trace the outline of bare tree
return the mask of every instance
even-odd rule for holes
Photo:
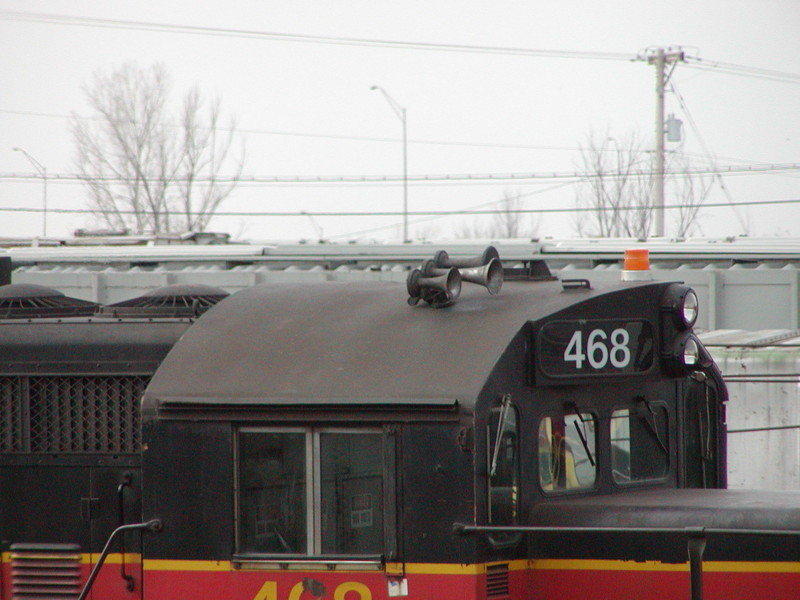
[[[589,137],[587,145],[581,149],[581,170],[588,174],[577,194],[577,207],[590,210],[576,213],[575,223],[578,234],[594,237],[628,237],[645,238],[648,234],[652,217],[652,193],[650,181],[648,160],[638,140],[634,136],[621,143],[607,135],[599,136],[593,133]]]
[[[471,223],[463,222],[455,232],[455,237],[464,239],[487,238],[509,239],[521,237],[533,237],[538,225],[525,218],[524,210],[525,206],[522,195],[518,192],[513,192],[509,190],[504,190],[502,199],[496,203],[498,206],[497,211],[493,213],[491,221],[477,220]]]
[[[182,127],[183,142],[178,180],[181,192],[181,212],[186,230],[201,231],[205,229],[210,219],[220,204],[235,188],[241,177],[243,161],[238,161],[235,173],[222,181],[219,176],[222,167],[228,163],[230,149],[234,139],[235,124],[232,120],[224,134],[219,126],[220,112],[220,100],[207,105],[203,118],[203,102],[198,89],[194,88],[184,97]]]
[[[668,179],[669,190],[679,202],[677,210],[673,212],[675,227],[675,235],[680,238],[690,235],[697,226],[699,210],[710,192],[714,182],[713,176],[706,177],[687,174],[691,166],[689,161],[685,155],[677,153],[671,153],[668,158],[667,169],[673,172],[684,173]]]
[[[591,134],[585,147],[581,149],[581,168],[587,176],[577,194],[577,207],[589,210],[576,213],[575,224],[578,234],[593,237],[632,237],[645,240],[649,235],[654,215],[651,157],[634,135],[620,142],[608,135]],[[670,212],[674,237],[684,237],[690,234],[697,225],[699,212],[713,185],[713,178],[692,175],[690,162],[684,154],[673,152],[669,154],[667,170],[669,174],[666,184],[667,197],[677,208]]]
[[[241,176],[243,157],[236,161],[229,155],[235,134],[233,124],[221,133],[219,100],[206,105],[197,89],[190,90],[185,96],[179,118],[172,118],[169,108],[169,78],[163,66],[156,64],[144,70],[129,61],[109,74],[97,71],[91,85],[83,86],[92,113],[87,118],[73,115],[72,132],[76,147],[75,163],[80,177],[89,191],[91,209],[108,227],[140,233],[179,230],[203,230],[223,200],[233,191]],[[234,175],[224,178],[220,176],[222,168],[233,168]]]

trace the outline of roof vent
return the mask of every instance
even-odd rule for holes
[[[64,317],[77,316],[85,316],[93,314],[97,307],[96,303],[66,296],[60,291],[41,285],[20,283],[0,286],[0,318]]]
[[[198,316],[206,311],[228,296],[228,292],[216,287],[200,284],[173,284],[156,289],[138,297],[106,306],[99,311],[103,314],[111,314],[115,316],[173,317],[190,316]]]

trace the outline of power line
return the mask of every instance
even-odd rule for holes
[[[130,20],[95,18],[64,15],[1,10],[0,19],[87,27],[121,29],[197,35],[245,38],[298,43],[375,47],[414,50],[528,56],[554,58],[626,61],[635,60],[635,56],[628,53],[589,51],[573,51],[511,47],[417,42],[378,39],[279,33],[259,30],[187,25]]]
[[[572,207],[529,209],[508,209],[504,208],[490,209],[423,210],[409,211],[408,216],[463,216],[490,215],[499,213],[510,214],[547,214],[616,211],[638,211],[642,208],[638,206],[624,207]],[[403,215],[403,211],[304,211],[215,211],[213,216],[242,217],[364,217],[395,217]],[[800,205],[800,198],[796,199],[768,200],[739,202],[734,206]],[[72,214],[101,214],[113,212],[96,209],[80,209],[48,208],[47,213]],[[21,213],[40,213],[45,210],[41,208],[1,207],[0,212]],[[725,201],[715,203],[704,203],[701,208],[730,208],[730,204]],[[138,214],[136,210],[114,210],[113,214]],[[677,209],[684,208],[681,204],[665,205],[664,209]],[[200,213],[193,211],[181,214],[195,215]]]
[[[303,175],[269,176],[237,176],[193,177],[192,181],[199,183],[235,183],[242,185],[359,184],[395,184],[403,181],[403,175]],[[409,175],[407,180],[422,184],[433,183],[453,183],[494,181],[503,182],[547,181],[565,179],[589,179],[597,177],[597,173],[590,171],[575,171],[573,172],[543,172],[489,173],[429,174]],[[800,170],[800,163],[781,164],[713,166],[684,169],[679,171],[667,171],[668,175],[733,174],[768,173],[794,171]],[[114,176],[88,178],[77,174],[55,174],[48,174],[48,182],[59,183],[82,183],[87,180],[111,183],[123,183],[142,180],[142,178],[125,178]],[[0,180],[41,181],[41,174],[0,173]],[[635,172],[639,176],[649,176],[654,173],[648,169]],[[149,181],[168,182],[164,179],[154,177],[145,179]],[[170,182],[183,182],[185,178],[175,177],[168,180]],[[619,177],[617,173],[610,172],[605,176],[609,178]]]
[[[735,208],[733,198],[724,181],[716,163],[716,158],[707,145],[689,108],[678,88],[674,80],[670,84],[672,90],[676,96],[693,130],[699,141],[702,148],[706,153],[709,159],[711,168],[713,169],[713,176],[717,181],[732,208],[741,228],[746,231],[746,222]]]
[[[686,63],[688,67],[702,70],[783,82],[800,84],[800,74],[743,65],[721,61],[703,59],[698,56],[692,56],[685,53],[683,48],[679,46],[666,48],[648,48],[638,53],[636,60],[652,62],[656,57],[659,51],[671,53],[681,61]]]
[[[390,143],[399,143],[401,139],[382,136],[366,136],[289,131],[283,130],[270,130],[247,128],[238,128],[216,127],[220,131],[249,134],[315,138],[320,139],[330,139],[350,141],[360,141]],[[418,145],[431,145],[465,147],[478,147],[508,149],[539,150],[576,151],[581,149],[576,146],[546,145],[509,143],[483,142],[454,141],[425,139],[409,139],[407,143]],[[65,119],[73,119],[72,115],[31,111],[0,109],[0,114],[5,114]],[[79,119],[100,120],[102,118],[79,115]],[[176,128],[181,126],[173,123]]]
[[[721,61],[706,60],[699,57],[686,56],[687,67],[710,72],[715,72],[761,79],[787,83],[800,84],[800,74],[735,64]]]
[[[591,60],[630,61],[641,60],[642,56],[628,53],[593,51],[577,51],[463,44],[412,42],[397,40],[292,34],[259,30],[185,25],[170,23],[98,18],[16,11],[0,10],[0,19],[84,27],[105,28],[195,35],[232,37],[296,43],[338,45],[428,51],[469,53]],[[800,84],[800,74],[706,59],[686,55],[687,67],[703,70],[789,83]]]
[[[427,145],[436,145],[466,147],[481,147],[507,149],[540,150],[571,151],[581,151],[583,147],[577,146],[547,145],[487,142],[477,141],[471,142],[467,141],[420,139],[408,139],[408,144]],[[380,136],[361,136],[290,131],[283,130],[245,129],[219,127],[219,131],[233,131],[250,134],[263,135],[305,137],[324,139],[334,139],[375,142],[399,143],[402,139]],[[71,115],[33,111],[0,109],[0,114],[5,114],[64,119],[72,119]],[[741,158],[720,156],[719,158],[732,162],[765,166],[771,163]],[[697,154],[684,152],[684,156],[693,157],[708,158],[707,154]],[[80,119],[100,119],[95,117],[89,117],[81,115]],[[607,152],[616,152],[612,148]]]
[[[352,231],[341,234],[335,234],[328,237],[328,239],[334,239],[365,235],[396,228],[396,224],[378,226],[353,232]],[[550,192],[554,190],[563,188],[575,185],[578,182],[561,182],[544,189],[531,192],[514,194],[517,198],[525,198]],[[421,218],[414,221],[410,224],[415,226],[448,217],[450,215],[435,215],[431,217]],[[469,207],[465,210],[470,211],[480,209],[485,207],[502,203],[505,199],[493,200]],[[498,212],[507,212],[502,207],[495,210]]]

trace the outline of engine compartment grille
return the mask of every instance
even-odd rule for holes
[[[149,380],[149,376],[48,376],[24,377],[4,376],[0,378],[0,453],[136,453],[141,449],[139,403]]]
[[[502,564],[487,565],[486,572],[486,590],[488,598],[503,598],[508,596],[509,590],[509,570],[507,562]]]
[[[81,589],[81,575],[80,570],[81,556],[79,546],[71,544],[11,544],[11,558],[12,600],[73,600],[79,596]]]

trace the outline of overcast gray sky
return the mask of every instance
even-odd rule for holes
[[[634,59],[649,48],[682,46],[692,60],[678,65],[671,78],[678,93],[667,93],[666,110],[684,122],[684,141],[667,148],[689,154],[697,166],[722,172],[706,202],[718,204],[800,200],[800,1],[768,0],[759,3],[731,0],[503,2],[342,0],[138,2],[0,0],[0,210],[0,228],[0,237],[41,235],[43,224],[42,209],[42,182],[24,177],[37,173],[27,157],[11,148],[20,147],[48,170],[48,235],[65,237],[75,228],[96,226],[90,215],[57,213],[61,209],[85,209],[87,200],[79,184],[54,179],[74,172],[68,114],[88,112],[81,88],[98,68],[108,71],[131,59],[145,67],[161,61],[171,74],[176,98],[196,83],[207,96],[220,97],[224,112],[235,117],[247,143],[245,178],[401,176],[401,123],[382,96],[369,88],[379,84],[407,111],[410,222],[412,237],[446,238],[478,216],[415,216],[414,211],[459,211],[492,207],[505,193],[520,194],[528,210],[572,208],[579,182],[566,176],[580,170],[578,147],[594,132],[621,140],[635,133],[650,146],[654,138],[655,70],[645,61]],[[402,216],[342,217],[314,213],[402,211],[402,184],[242,184],[220,209],[226,212],[304,212],[313,216],[267,217],[236,215],[215,217],[209,228],[256,240],[324,237],[399,239]],[[800,204],[706,208],[699,217],[699,235],[800,236]],[[569,237],[575,234],[573,215],[548,211],[531,219],[531,235]],[[550,176],[516,181],[421,183],[412,181],[422,175],[474,175],[524,173]],[[349,39],[469,46],[472,52],[344,42]],[[484,48],[524,49],[520,53],[493,53]],[[318,43],[318,37],[336,38],[339,43]],[[264,33],[300,36],[290,41]],[[151,23],[169,27],[136,27],[132,23]]]

